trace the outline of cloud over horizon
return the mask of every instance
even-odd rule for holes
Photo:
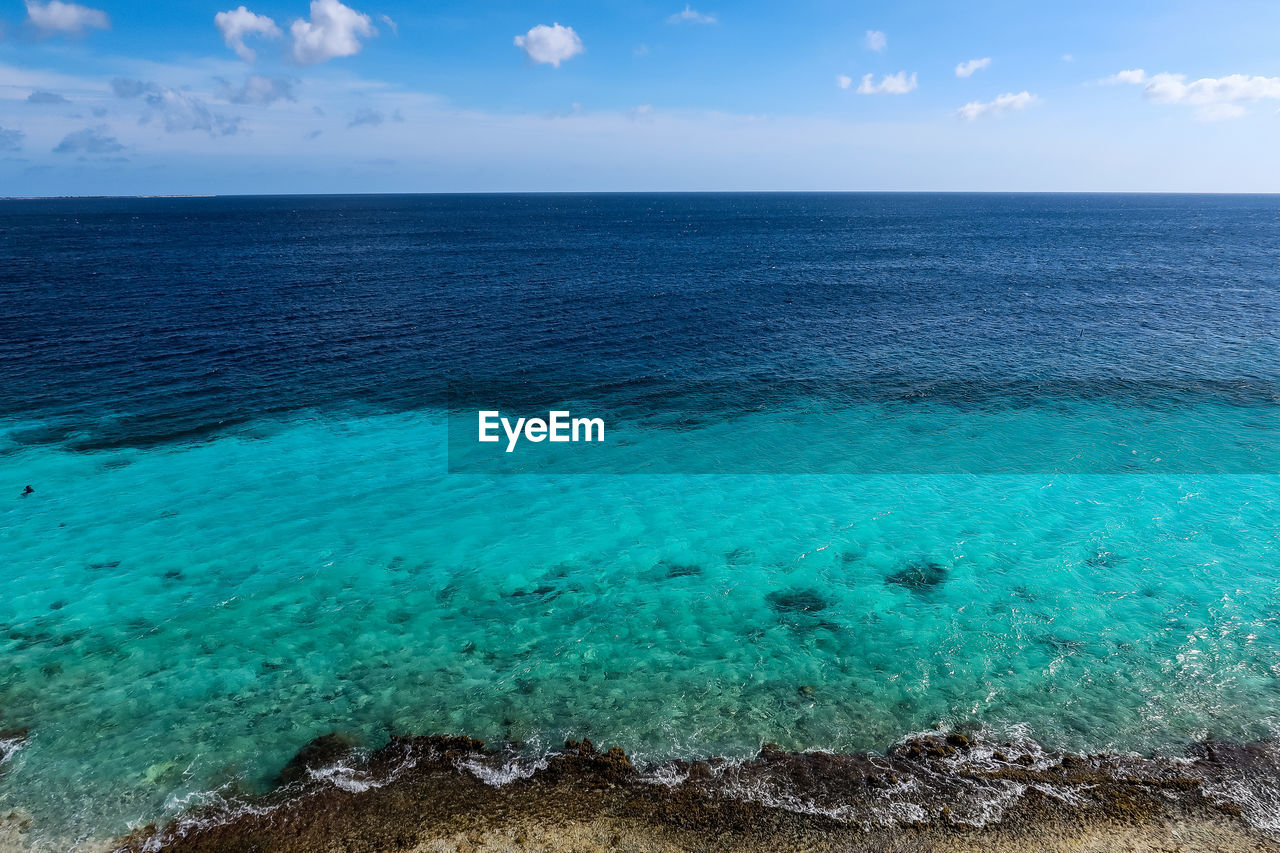
[[[62,104],[69,103],[69,100],[60,94],[41,90],[37,90],[30,93],[26,99],[28,103],[41,105],[52,104]]]
[[[26,134],[19,130],[0,127],[0,151],[17,151],[21,150]]]
[[[289,77],[269,77],[253,73],[239,86],[235,86],[225,79],[219,78],[221,85],[219,96],[230,103],[268,105],[280,100],[296,101],[293,89],[295,81]]]
[[[1117,73],[1102,81],[1107,83],[1139,85],[1143,86],[1143,96],[1154,103],[1196,106],[1198,117],[1204,120],[1216,120],[1242,117],[1247,113],[1241,104],[1267,99],[1280,101],[1280,77],[1269,77],[1234,74],[1216,78],[1201,78],[1188,83],[1184,74],[1162,73],[1148,76],[1143,69],[1129,69]]]
[[[142,116],[141,123],[148,123],[153,115],[160,115],[166,133],[179,133],[189,131],[202,131],[213,137],[234,135],[240,131],[240,119],[225,116],[210,109],[204,101],[190,93],[149,82],[126,78],[117,78],[112,81],[112,89],[116,96],[123,99],[141,98],[151,109],[153,113]]]
[[[126,148],[113,136],[109,136],[109,128],[103,125],[93,128],[88,128],[67,134],[53,150],[53,153],[108,154],[122,151]]]

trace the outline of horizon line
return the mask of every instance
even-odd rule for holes
[[[366,193],[338,192],[225,193],[172,193],[0,196],[0,201],[149,199],[349,197],[353,198],[443,196],[584,196],[769,195],[986,195],[1019,196],[1047,195],[1082,196],[1280,196],[1280,191],[1080,190],[480,190],[464,191],[370,192]]]

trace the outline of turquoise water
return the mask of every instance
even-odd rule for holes
[[[978,722],[996,731],[1021,730],[1049,745],[1078,749],[1159,750],[1207,736],[1244,739],[1274,734],[1280,715],[1276,476],[925,475],[845,476],[504,476],[445,474],[444,418],[434,413],[340,417],[331,413],[256,425],[204,443],[86,453],[9,446],[4,468],[36,486],[35,495],[5,502],[0,524],[10,592],[0,603],[5,677],[0,693],[5,725],[31,725],[31,736],[0,775],[0,807],[32,811],[45,831],[99,834],[177,811],[203,792],[264,785],[300,745],[331,729],[354,732],[374,746],[393,732],[463,732],[540,751],[571,735],[624,745],[644,759],[700,754],[750,755],[766,740],[792,748],[877,749],[936,722]]]
[[[1267,738],[1280,722],[1280,524],[1280,199],[1264,196],[659,194],[41,200],[0,203],[0,729],[30,729],[20,747],[0,743],[0,815],[30,813],[34,845],[62,851],[78,838],[104,838],[236,791],[262,791],[303,743],[338,729],[376,748],[393,733],[453,733],[519,743],[529,757],[584,735],[650,759],[755,753],[763,741],[793,749],[878,750],[931,725],[971,725],[1055,748],[1180,753],[1190,740]],[[511,454],[474,442],[477,408],[527,416],[563,406],[609,423],[605,445],[524,445]],[[1277,828],[1273,778],[1252,787],[1257,824]]]

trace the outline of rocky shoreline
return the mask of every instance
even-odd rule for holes
[[[400,737],[368,754],[337,732],[312,741],[281,771],[277,790],[136,831],[113,846],[126,853],[268,851],[276,853],[527,850],[709,850],[754,851],[1167,850],[1280,851],[1280,837],[1258,822],[1280,790],[1280,764],[1273,744],[1199,743],[1178,759],[1058,753],[951,732],[909,738],[885,754],[789,753],[767,744],[752,760],[716,759],[636,767],[621,748],[598,749],[588,740],[567,742],[563,750],[536,760],[517,761],[511,749],[492,750],[468,737]]]

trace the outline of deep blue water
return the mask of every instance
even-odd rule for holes
[[[0,807],[33,814],[36,839],[54,849],[167,816],[235,786],[262,787],[307,739],[338,728],[375,747],[393,732],[453,732],[524,743],[534,754],[571,734],[622,745],[640,758],[751,753],[765,740],[796,749],[881,750],[911,730],[965,723],[1067,749],[1176,750],[1191,739],[1271,737],[1280,722],[1280,475],[1280,198],[1258,196],[778,195],[409,196],[6,201],[0,207],[0,728],[30,727],[28,739],[0,763]],[[565,402],[610,421],[606,446],[546,446],[497,458],[472,442],[479,404],[530,414]]]
[[[0,206],[0,347],[0,416],[42,422],[32,441],[68,439],[78,448],[135,446],[194,437],[223,425],[315,407],[349,405],[388,410],[413,409],[442,399],[449,381],[532,386],[669,380],[676,388],[692,380],[758,391],[790,381],[843,383],[873,397],[944,394],[957,383],[961,397],[1020,380],[1087,386],[1122,380],[1186,387],[1209,382],[1272,384],[1280,362],[1275,264],[1280,245],[1280,204],[1273,196],[825,195],[820,194],[321,197],[13,201]]]

